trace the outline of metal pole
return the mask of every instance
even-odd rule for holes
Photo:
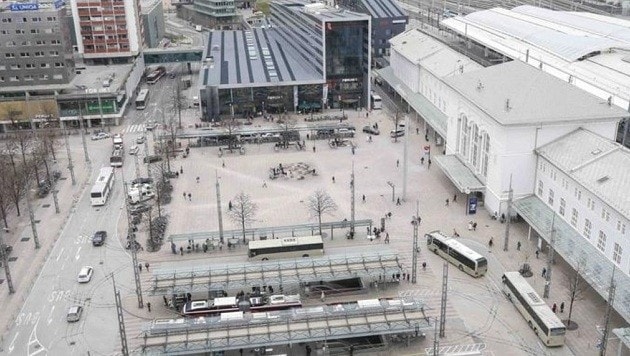
[[[447,261],[443,265],[443,270],[442,291],[441,295],[440,316],[440,331],[439,333],[440,337],[445,337],[446,310],[447,296],[447,290],[448,290],[447,286],[448,282],[448,269],[449,265]]]
[[[132,259],[133,268],[135,285],[138,302],[138,307],[143,309],[143,298],[142,294],[141,285],[137,255],[135,226],[132,222],[132,218],[130,209],[131,207],[131,202],[128,193],[127,189],[127,185],[125,181],[124,170],[121,170],[121,178],[123,187],[123,191],[125,199],[125,204],[128,226],[128,234],[127,239],[129,240]],[[149,234],[151,234],[150,227],[149,229]]]
[[[120,293],[117,289],[115,283],[114,276],[115,275],[111,274],[112,279],[115,301],[119,331],[119,333],[121,340],[121,353],[125,356],[129,355],[126,335],[126,331],[124,321],[124,316]]]
[[[616,269],[613,264],[613,269],[608,294],[604,328],[601,341],[600,350],[600,356],[604,356],[606,354],[609,332],[610,334],[611,314],[615,297],[616,288],[616,284],[614,280],[614,277]]]
[[[101,124],[101,128],[104,132],[104,126],[105,126],[103,114],[101,98],[99,89],[98,91],[97,89],[97,95],[99,108],[99,112]]]
[[[555,212],[552,218],[552,223],[549,244],[549,252],[547,261],[545,281],[543,297],[545,298],[549,298],[551,281],[552,269],[552,265],[554,257],[554,248],[555,226]]]
[[[85,159],[86,163],[90,164],[90,160],[87,147],[85,135],[83,127],[83,118],[81,106],[81,103],[79,103],[79,120],[80,132],[83,146]]]
[[[417,271],[418,249],[418,230],[420,221],[419,216],[419,201],[417,201],[416,208],[416,218],[414,222],[413,233],[413,238],[412,261],[412,275],[411,282],[416,285],[417,279]]]
[[[503,251],[508,251],[509,241],[510,224],[511,218],[511,206],[513,197],[512,180],[512,175],[510,175],[510,179],[508,195],[508,201],[507,212],[506,217],[507,217],[505,230],[504,237],[504,242]]]
[[[409,136],[409,116],[405,114],[405,139],[404,146],[403,169],[403,181],[402,198],[404,202],[406,200],[407,188],[408,161],[408,147],[410,139]]]
[[[72,185],[76,185],[76,178],[75,176],[73,162],[70,149],[68,133],[66,128],[62,121],[62,125],[64,132],[64,137],[66,149],[66,151],[68,159],[68,168],[70,172],[72,183]]]
[[[354,166],[354,162],[353,160],[352,164],[351,183],[350,181],[351,191],[351,211],[350,232],[350,238],[354,238],[355,230],[355,201],[356,203],[355,196],[355,181]]]
[[[223,243],[224,241],[223,227],[222,216],[221,200],[220,189],[220,185],[218,179],[218,172],[215,172],[215,177],[216,183],[215,185],[216,189],[217,201],[217,214],[219,226],[219,232],[220,242]]]
[[[2,264],[4,268],[5,272],[5,277],[7,281],[7,285],[9,289],[10,294],[16,293],[12,281],[12,279],[8,262],[7,246],[4,244],[3,233],[0,229],[0,257],[2,260]]]

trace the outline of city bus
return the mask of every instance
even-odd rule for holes
[[[166,69],[164,66],[160,66],[153,70],[147,77],[147,83],[150,84],[154,84],[158,82],[160,78],[162,78],[166,73]]]
[[[141,89],[135,100],[135,106],[137,110],[143,110],[145,109],[148,102],[149,96],[149,89],[144,88],[146,89]]]
[[[371,93],[371,106],[373,110],[378,110],[382,109],[382,98],[378,95],[374,93]]]
[[[110,165],[113,167],[122,167],[123,165],[124,154],[122,146],[114,149],[110,158]]]
[[[434,231],[425,235],[427,242],[427,248],[456,266],[462,271],[472,276],[477,277],[483,276],[487,271],[487,259],[481,255],[453,238],[446,236],[439,231]]]
[[[294,237],[284,237],[284,238],[250,241],[248,247],[248,255],[251,260],[263,260],[287,258],[293,258],[319,256],[324,255],[324,249],[322,237],[318,235],[316,236]]]
[[[534,331],[547,347],[563,346],[566,332],[566,327],[551,309],[520,274],[519,272],[505,272],[502,277],[503,291],[507,297],[516,307]]]
[[[92,206],[101,206],[105,204],[113,188],[114,182],[114,169],[110,167],[104,167],[100,169],[99,175],[94,185],[91,190],[91,202]]]

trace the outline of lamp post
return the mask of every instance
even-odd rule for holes
[[[395,186],[393,182],[389,181],[387,181],[387,183],[392,189],[392,202],[395,202]]]

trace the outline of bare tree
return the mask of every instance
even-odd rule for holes
[[[11,199],[16,209],[17,216],[21,216],[21,213],[19,205],[20,200],[25,190],[26,185],[24,183],[25,176],[23,174],[23,170],[18,165],[15,155],[16,146],[14,141],[11,139],[5,142],[7,156],[8,156],[11,169],[11,174],[3,173],[7,179],[7,186],[10,190]]]
[[[397,108],[394,118],[393,116],[391,119],[394,124],[394,131],[398,130],[399,128],[399,124],[401,119]],[[397,142],[398,136],[399,135],[394,135],[394,141]]]
[[[307,200],[307,206],[309,210],[312,217],[316,217],[318,220],[319,230],[319,234],[322,235],[322,214],[331,214],[338,209],[337,205],[329,194],[321,189],[314,192]]]
[[[178,128],[182,129],[181,116],[182,112],[187,106],[187,99],[183,93],[181,86],[181,82],[179,79],[176,84],[173,88],[173,92],[170,101],[169,105],[172,112],[177,114],[179,123]]]
[[[584,267],[584,263],[580,262],[576,267],[572,274],[568,275],[564,275],[563,285],[565,285],[568,298],[569,298],[569,306],[568,317],[566,323],[567,328],[571,330],[577,328],[577,325],[571,321],[572,314],[574,302],[583,299],[585,293],[588,286],[587,284],[580,275]]]
[[[291,136],[291,131],[293,131],[297,123],[298,122],[294,119],[285,114],[284,113],[278,121],[278,125],[279,124],[283,131],[281,134],[282,141],[281,142],[283,148],[289,148],[289,143]]]
[[[245,226],[253,221],[255,215],[258,208],[257,204],[252,201],[250,196],[242,192],[233,198],[232,203],[232,209],[228,213],[229,217],[236,223],[240,224],[242,230],[243,242],[246,242],[245,230]]]
[[[232,152],[234,148],[239,148],[238,145],[239,141],[237,137],[236,132],[241,126],[241,122],[232,117],[233,118],[227,118],[222,121],[222,125],[227,129],[228,133],[228,149]]]
[[[12,183],[10,177],[13,174],[10,168],[10,164],[5,157],[0,157],[0,172],[4,172],[0,176],[0,211],[5,228],[8,229],[8,223],[7,216],[11,203],[9,198],[7,198],[11,195],[12,187]]]

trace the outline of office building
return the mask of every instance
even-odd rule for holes
[[[158,0],[150,0],[142,3],[142,23],[144,27],[143,33],[144,35],[144,45],[149,48],[154,48],[159,45],[165,34],[164,10],[162,1]]]

